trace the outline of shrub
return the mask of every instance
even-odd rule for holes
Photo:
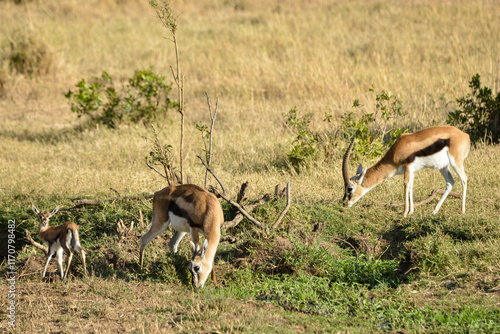
[[[375,157],[382,155],[388,147],[393,145],[396,140],[402,133],[407,133],[406,129],[394,127],[394,120],[404,114],[403,106],[400,100],[389,92],[382,91],[377,93],[373,87],[369,90],[374,93],[376,101],[376,111],[372,113],[363,113],[361,117],[357,117],[357,109],[361,107],[359,100],[354,101],[351,109],[342,116],[341,123],[338,128],[323,132],[310,130],[312,114],[301,115],[296,107],[292,108],[285,117],[285,124],[297,135],[291,145],[291,149],[287,154],[288,158],[292,165],[297,171],[309,161],[319,158],[322,152],[326,158],[332,152],[334,147],[343,146],[344,137],[351,137],[355,135],[357,139],[355,151],[359,154],[366,156]],[[327,114],[324,120],[331,129],[332,116]],[[339,137],[337,133],[343,133]]]
[[[490,142],[497,143],[500,141],[500,92],[494,96],[491,89],[487,87],[481,87],[480,75],[476,74],[468,84],[471,89],[471,93],[463,97],[457,99],[459,109],[449,113],[447,123],[458,127],[466,132],[470,135],[473,142],[483,139]]]
[[[317,155],[318,151],[319,139],[318,134],[309,128],[311,121],[311,114],[307,114],[301,117],[296,107],[291,109],[286,117],[285,122],[295,133],[296,137],[292,143],[291,149],[287,154],[288,158],[293,166],[298,169],[308,160]]]
[[[392,146],[398,137],[403,133],[408,132],[408,129],[394,128],[394,120],[404,114],[403,104],[398,97],[389,92],[382,91],[377,93],[373,85],[370,90],[374,95],[376,102],[376,108],[375,113],[363,113],[361,117],[356,117],[356,109],[361,106],[358,100],[355,100],[351,110],[346,113],[342,118],[342,132],[349,137],[355,135],[357,139],[355,149],[356,154],[373,157],[381,156],[385,152],[386,148]],[[393,128],[390,128],[391,124]]]
[[[175,102],[170,99],[170,95],[171,85],[166,84],[163,76],[157,74],[150,70],[136,70],[133,77],[129,79],[128,84],[124,87],[122,91],[117,91],[114,87],[113,81],[110,75],[104,71],[100,77],[92,77],[88,80],[83,79],[76,84],[78,90],[75,92],[69,90],[65,95],[71,107],[71,110],[80,116],[85,115],[89,116],[92,123],[98,123],[103,124],[111,128],[115,128],[122,122],[126,121],[136,123],[141,121],[147,123],[154,121],[159,117],[165,115],[169,108],[175,106]]]

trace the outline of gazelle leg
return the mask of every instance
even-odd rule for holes
[[[436,214],[447,197],[449,193],[450,193],[455,182],[451,173],[448,166],[446,166],[446,167],[440,170],[441,174],[442,174],[446,181],[446,187],[444,192],[441,198],[435,208],[432,214]]]
[[[45,265],[44,270],[42,274],[42,278],[44,278],[49,264],[51,260],[55,253],[54,249],[49,245],[48,255],[47,256],[47,260]]]
[[[63,264],[63,248],[59,248],[57,251],[57,260],[61,274],[61,279],[65,278],[64,277]]]
[[[406,216],[410,213],[411,200],[411,196],[412,182],[413,174],[410,166],[405,166],[404,171],[404,180],[405,196],[405,200],[404,217],[408,217]]]
[[[213,263],[212,267],[212,271],[211,273],[212,279],[213,281],[215,286],[217,287],[218,286],[215,273],[215,267]]]
[[[170,240],[168,244],[174,254],[177,253],[178,246],[182,239],[187,233],[186,232],[176,231],[175,232]]]
[[[159,224],[155,224],[155,220],[153,220],[153,222],[150,228],[147,233],[143,235],[140,240],[140,263],[141,269],[143,266],[143,256],[144,250],[147,244],[158,235],[164,231],[168,226],[170,221],[166,220],[160,227]]]
[[[462,212],[464,215],[465,211],[466,196],[467,186],[467,177],[462,164],[460,167],[455,164],[456,163],[452,163],[452,166],[455,171],[459,176],[461,180],[462,184]]]
[[[72,253],[71,250],[68,256],[68,260],[66,261],[68,261],[65,273],[67,274],[65,275],[64,276],[64,280],[69,273],[69,270],[73,255],[73,251]]]
[[[79,253],[81,257],[84,270],[84,275],[87,276],[86,263],[86,259],[85,252],[80,247],[80,251]]]

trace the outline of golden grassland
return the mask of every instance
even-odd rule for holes
[[[496,1],[398,1],[389,3],[377,1],[297,1],[274,2],[228,1],[220,3],[184,1],[172,4],[178,15],[178,36],[182,69],[185,76],[187,108],[187,141],[186,168],[198,183],[204,173],[195,157],[203,148],[193,124],[208,118],[204,92],[219,100],[219,116],[216,124],[215,145],[215,163],[217,171],[233,191],[247,178],[260,191],[293,178],[296,196],[318,200],[334,200],[340,196],[338,165],[321,166],[295,177],[282,169],[280,164],[294,136],[283,126],[283,115],[295,105],[303,112],[315,114],[313,126],[321,127],[325,112],[332,112],[337,118],[349,109],[354,99],[360,99],[364,112],[373,112],[375,101],[368,88],[391,91],[402,99],[408,115],[397,122],[415,128],[444,123],[456,97],[465,95],[471,76],[479,72],[486,86],[497,87],[500,46],[498,35],[500,22],[496,19],[500,6]],[[138,126],[112,131],[103,129],[58,137],[78,123],[63,95],[81,79],[107,72],[118,81],[130,77],[135,69],[151,67],[168,78],[174,60],[173,43],[146,1],[123,1],[65,1],[27,2],[19,6],[9,1],[1,2],[0,38],[6,55],[13,35],[21,31],[43,41],[51,51],[51,69],[48,74],[32,78],[11,72],[5,59],[2,63],[5,95],[0,101],[0,119],[2,126],[2,187],[36,195],[43,192],[93,196],[111,187],[130,193],[155,190],[162,182],[142,164],[151,142],[151,131]],[[172,121],[160,125],[161,139],[176,146],[179,136],[176,116],[172,114]]]
[[[292,202],[307,205],[327,205],[341,200],[343,189],[339,158],[344,147],[337,147],[332,160],[315,163],[298,173],[287,166],[286,155],[295,136],[284,124],[284,115],[295,106],[303,113],[313,113],[312,128],[323,129],[325,112],[334,113],[335,127],[356,98],[360,100],[363,112],[374,112],[376,102],[370,89],[391,91],[402,100],[407,114],[396,121],[397,125],[416,130],[427,126],[446,124],[447,113],[456,107],[455,99],[466,94],[471,77],[479,72],[484,85],[498,90],[500,58],[500,2],[493,0],[455,1],[451,0],[379,1],[369,0],[201,1],[173,1],[173,6],[178,15],[178,37],[182,71],[185,75],[186,125],[185,174],[190,175],[194,183],[203,185],[205,170],[196,157],[204,148],[194,124],[209,121],[205,92],[210,95],[213,107],[218,97],[219,109],[215,128],[213,169],[224,183],[230,195],[235,196],[242,182],[249,180],[248,198],[256,198],[273,190],[275,185],[292,181]],[[152,68],[169,79],[175,59],[173,45],[168,34],[147,1],[131,0],[58,0],[34,1],[0,1],[0,200],[28,207],[32,203],[41,206],[58,201],[62,207],[70,207],[74,198],[107,198],[116,196],[115,189],[123,196],[154,192],[165,186],[165,182],[143,163],[152,145],[152,132],[149,126],[127,124],[114,131],[103,127],[76,129],[83,121],[72,113],[64,95],[81,79],[108,72],[118,85],[124,84],[136,69]],[[66,283],[24,282],[28,292],[42,291],[62,298],[22,296],[21,311],[24,317],[43,317],[41,309],[62,307],[66,313],[39,328],[37,318],[25,319],[26,330],[52,331],[74,329],[81,332],[150,331],[170,331],[156,327],[168,317],[174,331],[191,331],[209,328],[229,332],[252,327],[254,317],[265,319],[255,331],[281,332],[285,328],[301,331],[321,331],[322,317],[313,317],[318,324],[301,325],[307,314],[291,319],[288,310],[267,303],[263,310],[261,304],[245,301],[243,306],[219,291],[205,304],[196,294],[184,295],[166,311],[158,307],[169,296],[160,284],[132,286],[130,282],[107,280],[92,277],[83,281]],[[466,219],[458,215],[460,200],[449,197],[439,212],[444,216],[474,224],[498,214],[500,185],[500,147],[478,143],[464,162],[469,181]],[[11,71],[7,57],[16,34],[30,35],[48,47],[50,68],[46,74],[30,76]],[[403,201],[403,182],[400,176],[373,189],[362,203]],[[433,188],[444,188],[444,180],[438,171],[424,170],[415,175],[415,200],[425,198]],[[363,222],[383,226],[385,217],[394,220],[403,209],[365,208],[352,208]],[[160,139],[178,150],[179,134],[178,116],[173,110],[166,120],[157,125]],[[449,291],[430,279],[424,289],[432,298],[431,304],[439,307],[449,302],[439,297]],[[487,253],[498,245],[498,239],[483,244],[479,241],[468,246]],[[431,205],[415,209],[415,220],[431,216]],[[487,274],[498,280],[498,268],[487,267],[498,260],[491,260],[485,265]],[[73,324],[65,323],[72,314],[89,314]],[[146,310],[127,318],[136,303]],[[400,287],[417,304],[421,301],[406,287]],[[214,321],[220,315],[226,318],[227,328]],[[494,305],[494,298],[484,293],[488,305]],[[464,290],[465,300],[471,300],[477,297]],[[456,178],[455,191],[461,191],[460,181]],[[363,164],[368,165],[376,160],[365,158]],[[267,330],[263,323],[273,323]]]

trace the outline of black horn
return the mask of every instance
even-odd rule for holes
[[[344,155],[343,160],[342,166],[342,170],[344,181],[346,187],[349,181],[349,174],[348,167],[349,157],[353,147],[355,140],[355,135],[354,135],[352,140]]]

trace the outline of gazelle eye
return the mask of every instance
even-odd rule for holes
[[[198,265],[193,268],[195,272],[199,272],[200,270],[200,266]]]

